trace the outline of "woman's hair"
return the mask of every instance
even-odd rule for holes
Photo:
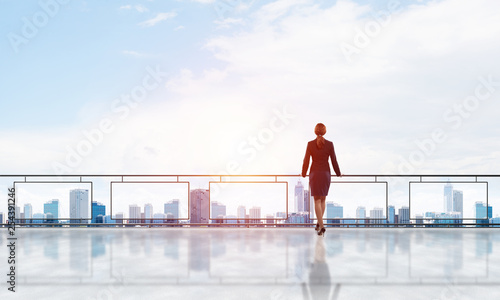
[[[324,124],[320,123],[319,123],[315,126],[315,130],[314,131],[317,136],[317,138],[316,140],[318,148],[322,148],[324,146],[325,142],[325,140],[323,136],[326,132],[326,127]]]

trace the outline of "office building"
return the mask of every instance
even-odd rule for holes
[[[453,186],[448,182],[444,187],[444,211],[445,213],[454,211],[453,210]]]
[[[208,223],[209,217],[209,190],[203,189],[194,189],[196,190],[191,190],[190,195],[190,200],[191,198],[190,204],[191,208],[190,213],[190,223]]]
[[[294,201],[296,212],[303,212],[304,210],[304,186],[303,186],[301,181],[299,180],[295,187],[295,194]]]
[[[337,224],[341,223],[341,218],[343,218],[343,208],[344,207],[339,204],[331,202],[327,202],[326,205],[326,209],[327,219],[330,219],[325,223],[332,224]],[[333,219],[338,219],[336,220],[331,220]]]
[[[89,191],[85,189],[75,189],[70,191],[70,223],[88,223],[87,219],[89,218],[89,205],[90,207],[89,198]]]
[[[395,219],[395,207],[391,205],[389,206],[388,207],[388,223],[394,224],[395,222],[396,224]],[[393,227],[393,226],[394,225],[390,226]]]
[[[54,199],[50,201],[45,203],[44,204],[44,213],[46,216],[46,220],[48,223],[52,223],[52,222],[56,223],[58,222],[59,214],[59,201],[58,199]]]
[[[218,201],[213,201],[211,204],[211,217],[212,219],[219,218],[224,218],[226,215],[226,206],[222,204],[217,202]]]
[[[358,206],[356,210],[356,218],[360,220],[356,220],[357,223],[360,224],[365,224],[366,214],[366,208],[363,206]]]
[[[32,211],[32,205],[29,203],[28,203],[24,205],[24,219],[32,219],[33,212]]]
[[[476,225],[478,227],[488,227],[489,221],[492,217],[492,207],[488,205],[487,209],[485,203],[479,201],[475,203],[475,214],[476,222],[480,224]]]
[[[141,221],[141,209],[138,205],[134,204],[130,205],[129,206],[129,223],[140,223]]]
[[[164,204],[164,214],[172,214],[173,217],[171,218],[175,219],[179,219],[179,200],[177,199],[173,199],[173,200],[168,202]]]
[[[399,223],[410,223],[409,207],[407,206],[402,206],[398,211],[399,219]]]
[[[104,204],[93,201],[92,204],[92,223],[103,223],[104,221],[103,219],[102,222],[98,222],[97,217],[100,216],[104,217],[106,215],[105,206]]]
[[[151,203],[148,203],[144,205],[144,216],[143,218],[145,223],[151,223],[151,219],[152,219],[154,214],[153,211],[153,207]]]

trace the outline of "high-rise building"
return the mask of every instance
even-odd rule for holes
[[[129,206],[129,223],[140,223],[141,215],[141,209],[138,205],[134,204],[130,205]]]
[[[366,208],[363,206],[358,206],[356,210],[356,218],[361,220],[356,220],[358,224],[365,224],[366,214]]]
[[[212,219],[217,218],[222,218],[226,216],[226,206],[222,204],[217,202],[218,201],[213,201],[211,204],[211,217]]]
[[[191,208],[190,213],[190,223],[208,223],[209,217],[209,190],[203,189],[194,189],[196,190],[191,190],[190,195],[190,204]]]
[[[19,222],[19,220],[21,217],[21,209],[20,207],[16,205],[15,208],[15,218],[16,222]]]
[[[389,206],[388,207],[388,222],[392,224],[396,223],[395,222],[395,207],[391,205]]]
[[[385,218],[383,208],[376,207],[371,210],[370,211],[370,220],[371,218],[370,223],[377,224],[383,224],[385,220],[381,220]]]
[[[295,195],[294,199],[296,212],[303,212],[304,210],[304,187],[299,178],[299,180],[296,186],[295,187]]]
[[[24,218],[27,219],[32,219],[32,205],[29,203],[28,203],[24,205]]]
[[[162,213],[156,213],[153,215],[154,221],[153,219],[153,223],[157,224],[166,223],[166,214]]]
[[[444,211],[445,213],[454,211],[453,210],[453,186],[448,182],[444,187]]]
[[[463,192],[458,190],[453,190],[453,211],[456,212],[460,213],[460,214],[463,219]]]
[[[304,190],[304,211],[309,213],[311,205],[310,204],[311,199],[310,196],[310,191],[308,190]]]
[[[254,220],[256,219],[260,219],[261,217],[261,208],[259,207],[253,207],[249,209],[249,215],[250,219],[255,219],[250,221],[252,223],[260,223],[260,220]]]
[[[3,213],[0,212],[0,224],[3,224]]]
[[[145,223],[151,223],[151,220],[149,219],[152,219],[154,214],[153,213],[153,207],[151,203],[148,203],[144,205],[144,215]]]
[[[398,210],[399,219],[399,223],[410,223],[409,208],[410,207],[404,206]]]
[[[168,202],[164,204],[164,214],[167,214],[171,213],[173,215],[173,219],[179,219],[179,200],[177,199],[173,199],[173,200]]]
[[[46,214],[46,216],[47,222],[52,223],[52,222],[57,223],[58,223],[59,213],[59,201],[58,199],[54,199],[50,201],[45,203],[44,204],[44,214]]]
[[[488,205],[487,209],[485,203],[479,201],[475,203],[475,208],[476,222],[485,225],[475,225],[478,227],[487,227],[489,223],[489,219],[493,218],[492,217],[492,206]]]
[[[327,202],[326,205],[327,205],[326,210],[327,218],[330,219],[339,219],[343,218],[343,208],[344,207],[339,204],[331,202]],[[327,224],[341,223],[341,220],[327,220]]]
[[[40,224],[44,222],[45,216],[43,213],[34,213],[33,216],[33,221],[32,223]]]
[[[70,223],[88,223],[87,219],[89,218],[89,191],[86,189],[74,189],[70,191]]]
[[[92,223],[99,223],[97,217],[100,216],[104,217],[106,215],[105,210],[105,206],[104,204],[93,201],[92,204]],[[104,223],[104,220],[103,221]]]
[[[116,213],[114,218],[116,222],[114,223],[119,224],[123,224],[124,214],[122,213]]]

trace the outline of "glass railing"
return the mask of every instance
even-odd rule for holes
[[[3,226],[10,224],[27,227],[95,227],[99,226],[118,227],[187,227],[191,226],[230,227],[271,227],[312,226],[316,223],[314,197],[310,196],[308,179],[295,175],[118,175],[0,175],[0,183],[5,192],[7,201],[0,209],[0,222]],[[326,227],[500,227],[500,218],[494,209],[500,206],[500,175],[383,175],[345,175],[341,177],[332,177],[324,218]]]

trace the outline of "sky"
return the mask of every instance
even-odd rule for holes
[[[38,1],[0,0],[0,79],[2,90],[0,129],[0,165],[3,174],[299,174],[307,141],[315,138],[313,128],[319,121],[327,126],[326,139],[333,141],[343,174],[497,174],[500,166],[499,123],[500,62],[497,58],[500,48],[500,2],[491,0],[381,1],[237,0],[117,1],[46,0]]]

